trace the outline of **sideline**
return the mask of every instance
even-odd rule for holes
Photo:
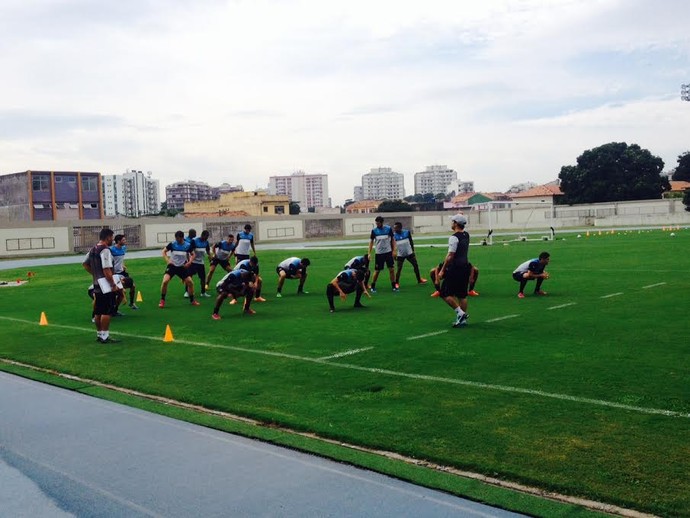
[[[246,353],[285,358],[339,368],[409,379],[472,387],[473,388],[535,396],[583,404],[636,412],[644,414],[659,415],[670,417],[690,418],[690,414],[671,410],[636,406],[604,400],[518,387],[494,384],[461,379],[402,372],[379,368],[362,366],[353,364],[333,362],[317,358],[312,358],[289,354],[225,345],[189,341],[176,338],[175,343],[211,348],[223,349]],[[122,336],[159,342],[163,342],[164,338],[117,332],[118,336]],[[52,327],[81,331],[93,334],[93,328],[88,328],[56,324],[51,324]],[[17,318],[0,316],[0,320],[4,320],[38,326],[36,322]],[[122,346],[107,346],[117,348]]]

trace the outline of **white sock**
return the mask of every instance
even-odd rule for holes
[[[458,306],[455,310],[458,317],[462,317],[464,315],[464,311]]]

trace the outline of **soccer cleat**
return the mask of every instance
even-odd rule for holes
[[[330,310],[330,313],[334,313],[335,311],[334,307],[333,309],[332,307]]]
[[[297,295],[302,295],[302,294],[306,295],[310,293],[307,291],[302,290],[297,292]]]
[[[520,292],[519,292],[517,296],[518,298],[522,299],[526,298],[525,297],[524,293]]]
[[[245,309],[243,312],[244,314],[253,315],[257,312],[256,311],[250,308],[249,309]]]
[[[277,298],[282,298],[282,295],[279,291],[276,295]]]
[[[189,298],[189,293],[187,292],[184,293],[184,298]]]
[[[237,303],[237,299],[234,299],[234,298],[229,301],[229,305],[235,305]]]
[[[372,293],[377,293],[376,287],[375,289],[372,285],[372,287],[370,287],[369,291]]]
[[[420,284],[426,284],[428,282],[427,279],[423,278],[422,278],[417,282]]]
[[[200,303],[198,301],[194,300],[195,301],[190,302],[190,305],[195,306],[200,306]]]
[[[206,292],[203,293],[202,292],[200,296],[203,297],[209,298],[212,296]]]
[[[133,303],[128,306],[133,310],[137,310],[140,308],[135,304]]]
[[[266,299],[262,297],[256,297],[254,300],[258,302],[266,302]]]
[[[440,291],[437,290],[435,291],[431,294],[431,297],[437,298],[435,297],[440,297]]]
[[[468,295],[471,296],[479,296],[479,293],[474,290],[470,290],[469,292],[468,290]]]
[[[159,303],[158,307],[160,308],[164,308],[165,306],[165,300],[161,300]]]
[[[220,320],[221,318],[219,314],[215,313],[212,314],[212,319],[216,320]]]
[[[97,342],[104,344],[116,343],[120,343],[122,341],[111,337],[104,339],[100,337],[98,337],[97,340]]]
[[[400,287],[399,283],[397,281],[394,285],[395,290],[396,289],[399,289]]]
[[[537,290],[539,291],[535,291],[534,294],[538,296],[546,296],[547,294],[548,293],[541,290]]]
[[[466,312],[461,316],[457,317],[456,321],[453,325],[454,328],[462,327],[467,325],[467,320],[469,316]]]
[[[391,289],[393,290],[391,291],[395,292],[399,292],[399,288],[397,287],[395,287]]]

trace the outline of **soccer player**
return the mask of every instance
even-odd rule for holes
[[[371,260],[372,249],[375,249],[375,269],[372,282],[370,287],[372,293],[376,293],[376,283],[380,272],[385,265],[388,267],[390,280],[393,291],[397,293],[398,289],[396,284],[394,272],[394,262],[393,257],[395,253],[396,249],[395,241],[391,227],[383,224],[385,219],[381,216],[377,216],[375,219],[376,226],[372,229],[370,236],[370,241],[368,253]]]
[[[361,297],[364,292],[368,295],[364,282],[364,274],[363,270],[347,269],[342,271],[327,285],[326,292],[331,313],[335,312],[334,299],[337,292],[341,300],[345,301],[348,294],[355,292],[355,297],[354,308],[364,308],[365,306],[361,304]]]
[[[113,276],[113,260],[110,248],[113,242],[114,231],[105,228],[100,231],[98,243],[89,251],[82,264],[84,269],[92,275],[94,290],[94,316],[98,343],[116,343],[121,341],[110,337],[109,330],[111,315],[114,304],[116,293],[119,289]]]
[[[127,251],[126,240],[126,236],[123,234],[118,234],[114,236],[114,243],[110,248],[113,258],[113,273],[120,276],[124,279],[128,279],[131,280],[126,283],[129,288],[129,307],[133,310],[139,310],[135,303],[135,298],[136,288],[133,280],[127,271],[124,260]],[[116,313],[119,312],[116,307]]]
[[[550,254],[545,251],[540,254],[538,258],[531,259],[519,265],[514,271],[512,275],[514,280],[520,283],[518,298],[525,298],[524,289],[527,283],[532,280],[536,280],[536,284],[534,292],[535,295],[544,296],[548,294],[541,290],[542,282],[549,278],[549,273],[544,271],[550,260]]]
[[[259,274],[259,264],[258,257],[253,256],[248,259],[246,259],[237,263],[233,270],[243,270],[252,271],[256,276],[255,283],[254,300],[258,302],[266,302],[266,299],[261,296],[262,283],[262,279]],[[236,299],[233,299],[229,304],[236,304]]]
[[[162,251],[162,255],[166,262],[167,266],[163,278],[161,289],[161,299],[159,304],[159,308],[164,308],[167,291],[167,287],[172,277],[177,276],[181,278],[185,285],[188,292],[191,306],[200,306],[199,302],[194,299],[194,286],[188,270],[195,256],[193,239],[189,241],[185,240],[183,231],[177,231],[175,234],[175,240],[167,245]]]
[[[479,270],[470,262],[470,273],[468,291],[468,296],[479,296],[479,292],[475,291],[475,287],[479,274]],[[435,291],[431,295],[431,297],[439,297],[441,288],[440,284],[440,280],[438,277],[438,273],[444,264],[439,262],[438,266],[430,270],[430,277],[434,283]]]
[[[456,320],[452,327],[461,327],[467,325],[467,295],[470,270],[470,264],[468,260],[470,237],[465,228],[468,219],[462,214],[457,214],[451,217],[451,226],[453,233],[449,239],[448,253],[438,273],[438,278],[443,280],[441,287],[441,296],[444,300],[456,313]]]
[[[236,262],[238,262],[250,258],[250,249],[255,256],[256,254],[254,243],[254,234],[251,232],[252,228],[250,224],[246,224],[243,231],[239,232],[237,236],[237,245],[235,252]]]
[[[309,294],[303,289],[307,276],[307,268],[310,264],[309,258],[290,257],[280,263],[276,269],[276,272],[279,276],[277,291],[277,297],[282,298],[282,289],[285,279],[299,279],[299,284],[297,294]]]
[[[396,257],[397,267],[395,278],[396,287],[399,288],[399,283],[401,272],[406,259],[412,264],[415,275],[419,284],[426,284],[427,280],[421,277],[414,249],[414,245],[411,233],[408,229],[403,229],[401,222],[395,222],[393,229],[393,234],[396,245],[397,253]]]
[[[189,269],[189,274],[192,278],[195,274],[198,276],[200,283],[200,297],[211,297],[211,295],[206,292],[206,283],[205,258],[210,255],[210,243],[208,242],[209,232],[208,230],[203,230],[200,237],[194,237],[192,241],[194,245],[194,258]],[[188,292],[185,292],[185,297],[189,296]]]
[[[255,311],[250,308],[251,301],[254,294],[254,283],[256,275],[253,271],[240,269],[229,272],[217,283],[216,288],[218,294],[212,316],[213,320],[220,320],[219,312],[224,300],[230,295],[235,299],[241,296],[245,297],[243,308],[243,314],[255,314]]]
[[[236,247],[233,234],[228,234],[226,239],[215,244],[213,248],[213,252],[208,275],[206,281],[207,290],[216,268],[219,264],[227,273],[232,270],[229,264],[230,257],[233,255]]]
[[[349,260],[344,266],[345,270],[351,269],[360,270],[364,273],[364,280],[365,286],[368,285],[371,273],[369,268],[369,264],[370,264],[368,255],[361,256],[356,256]]]

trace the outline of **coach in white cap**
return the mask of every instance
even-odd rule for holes
[[[468,258],[470,235],[464,230],[468,219],[462,214],[456,214],[450,218],[453,233],[449,240],[448,252],[439,273],[439,278],[443,280],[441,288],[441,297],[456,313],[456,320],[452,327],[461,327],[467,325],[467,300],[469,279],[471,268]]]

